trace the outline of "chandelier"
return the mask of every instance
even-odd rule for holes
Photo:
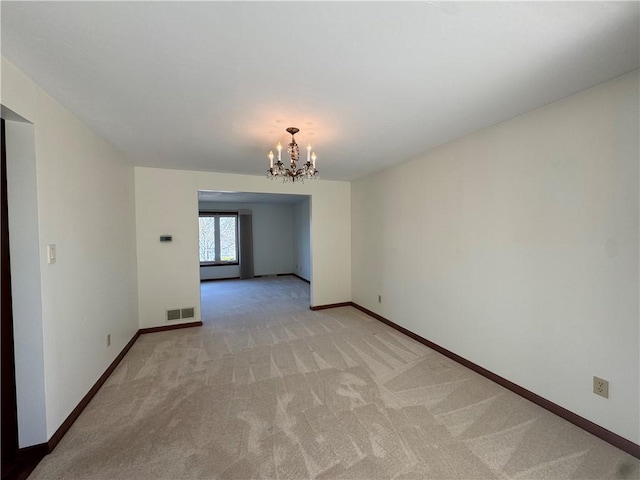
[[[300,154],[298,145],[295,140],[294,135],[300,130],[295,127],[290,127],[285,130],[291,134],[291,141],[288,146],[288,151],[290,158],[290,164],[287,168],[283,163],[281,158],[282,146],[279,142],[277,146],[277,161],[274,165],[274,155],[271,150],[268,155],[270,163],[270,167],[267,172],[267,178],[273,179],[276,178],[282,178],[284,182],[304,181],[304,179],[314,179],[318,177],[318,172],[316,169],[316,156],[315,152],[311,152],[311,145],[307,145],[307,156],[306,163],[302,164],[299,169],[297,165],[300,159]]]

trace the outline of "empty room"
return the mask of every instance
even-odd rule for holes
[[[640,2],[270,1],[0,2],[2,154],[2,480],[179,479],[640,479]]]

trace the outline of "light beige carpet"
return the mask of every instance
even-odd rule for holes
[[[45,458],[32,475],[31,479],[308,479],[593,479],[638,478],[639,462],[632,457],[422,345],[350,307],[313,312],[309,310],[309,286],[293,276],[243,281],[210,282],[202,285],[204,327],[143,335],[50,456]]]

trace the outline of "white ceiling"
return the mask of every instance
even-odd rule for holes
[[[314,145],[322,178],[352,180],[400,162],[456,138],[536,108],[640,67],[639,2],[126,2],[1,2],[2,55],[32,78],[36,83],[139,165],[261,175],[266,172],[268,151],[278,142],[288,143],[287,126],[299,126],[298,143]]]

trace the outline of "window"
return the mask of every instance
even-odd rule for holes
[[[238,264],[238,229],[237,214],[233,213],[220,213],[200,212],[199,221],[199,252],[201,265],[211,265]]]

